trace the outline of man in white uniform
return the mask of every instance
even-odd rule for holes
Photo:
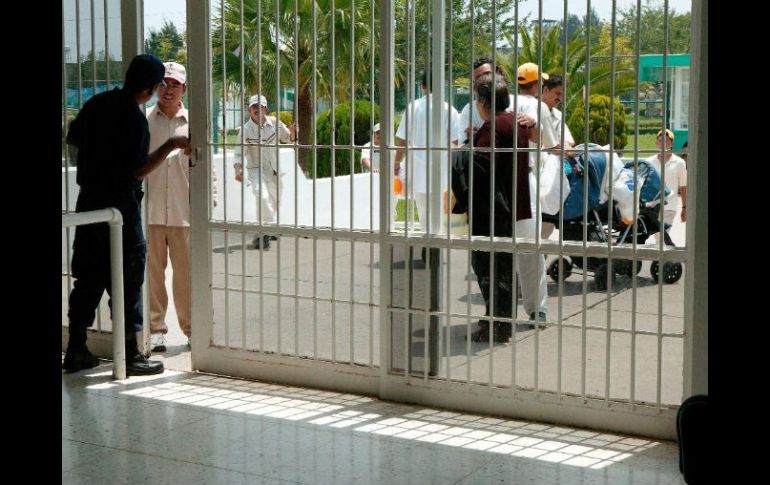
[[[687,177],[686,162],[679,156],[671,152],[674,139],[674,134],[671,130],[665,129],[665,183],[670,192],[666,198],[666,202],[664,208],[664,223],[669,227],[673,224],[674,218],[679,205],[679,197],[681,196],[682,203],[680,220],[686,222]],[[651,156],[647,159],[656,169],[663,179],[661,167],[660,153]],[[661,129],[656,136],[656,145],[659,151],[663,146],[663,137],[664,133]],[[666,237],[666,244],[673,244],[668,237]]]
[[[405,197],[408,202],[412,192],[417,206],[420,226],[423,232],[437,234],[442,227],[446,227],[446,221],[442,221],[442,214],[430,214],[431,228],[427,227],[426,222],[428,218],[428,184],[426,167],[430,166],[430,171],[441,170],[441,187],[431,187],[432,194],[439,190],[442,195],[448,186],[448,150],[438,151],[433,163],[429,165],[427,148],[448,148],[447,133],[448,122],[451,133],[451,143],[457,145],[463,135],[456,109],[437,96],[435,101],[430,91],[430,72],[426,70],[423,74],[421,84],[424,95],[420,98],[409,103],[396,131],[396,145],[403,147],[409,145],[409,158],[407,162],[407,171],[405,191]],[[440,140],[431,139],[428,146],[428,130],[433,131],[428,124],[429,116],[432,123],[437,122],[432,117],[433,102],[443,103],[440,124],[442,128]],[[403,148],[397,151],[394,163],[394,174],[398,175],[406,152]],[[413,219],[407,215],[407,228]],[[407,117],[410,125],[407,133]]]
[[[548,78],[543,81],[542,102],[546,104],[549,109],[550,115],[550,122],[555,138],[561,141],[561,133],[563,116],[561,112],[557,107],[562,102],[563,94],[563,78],[557,74],[551,74]],[[555,228],[555,222],[558,222],[558,217],[552,214],[548,214],[543,210],[542,218],[541,237],[546,240],[553,232]],[[554,148],[559,148],[564,145],[567,154],[574,146],[574,139],[567,124],[564,122],[564,137],[563,142],[557,143]],[[546,181],[541,177],[541,188],[547,183],[558,183],[558,181]],[[557,158],[556,162],[558,165],[561,161],[556,155],[550,154],[549,156],[553,156]],[[545,191],[541,189],[541,202]],[[553,171],[561,173],[557,170]]]
[[[292,124],[288,127],[276,117],[268,116],[269,110],[267,99],[261,95],[254,95],[249,100],[249,108],[250,118],[242,127],[245,152],[241,158],[240,145],[236,149],[235,177],[238,182],[243,182],[243,168],[240,160],[246,158],[246,165],[248,182],[258,202],[258,211],[261,203],[261,212],[258,216],[259,225],[275,223],[277,219],[277,213],[281,188],[276,137],[280,143],[290,143],[294,141],[297,133],[296,124]],[[276,240],[275,236],[265,235],[261,241],[256,237],[253,244],[255,249],[269,249],[271,239]]]
[[[361,153],[361,160],[364,171],[371,171],[377,174],[380,170],[379,160],[380,162],[380,124],[376,123],[372,129],[372,140],[363,145]]]

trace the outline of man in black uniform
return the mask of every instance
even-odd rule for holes
[[[77,212],[116,207],[123,216],[123,261],[125,300],[126,367],[128,375],[146,375],[164,372],[162,362],[147,360],[137,347],[137,333],[141,331],[143,321],[141,288],[144,278],[146,247],[141,220],[142,180],[177,148],[189,151],[189,138],[181,136],[172,137],[154,152],[148,154],[150,137],[147,120],[139,107],[151,99],[157,87],[164,82],[165,67],[156,56],[140,55],[132,60],[126,73],[124,86],[95,96],[87,101],[71,124],[66,141],[77,149],[77,182],[80,188],[76,206]],[[87,328],[93,325],[96,309],[105,289],[111,296],[109,233],[107,223],[77,226],[73,246],[72,273],[75,280],[69,299],[69,341],[62,368],[69,373],[98,366],[98,361],[86,347]]]

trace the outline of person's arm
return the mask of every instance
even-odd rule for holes
[[[681,215],[680,217],[682,222],[686,222],[686,209],[687,191],[687,187],[685,186],[680,186],[679,191],[682,201]]]
[[[687,189],[687,173],[686,166],[682,163],[682,168],[679,172],[679,191],[682,201],[682,206],[681,213],[680,217],[682,222],[686,222],[686,211]]]
[[[284,144],[293,143],[296,137],[296,124],[292,123],[288,128],[281,120],[276,117],[276,124],[278,128],[279,141]]]
[[[144,164],[135,171],[134,175],[137,180],[142,180],[162,163],[174,149],[182,149],[186,155],[190,155],[190,142],[188,138],[184,136],[176,136],[170,138],[157,149],[153,152],[149,154]]]
[[[362,147],[361,154],[361,164],[365,167],[366,171],[372,171],[371,164],[371,144],[367,144]]]
[[[242,147],[239,143],[235,148],[234,153],[235,158],[237,161],[233,163],[236,181],[242,182],[243,178],[243,166],[240,160],[243,160],[245,157],[243,151]],[[245,140],[248,136],[248,129],[246,129],[247,124],[243,126],[238,128],[237,137],[237,141],[240,142],[241,140],[241,133],[245,131],[244,135],[243,140],[245,144],[249,143]]]
[[[405,155],[405,149],[397,149],[395,158],[394,163],[394,175],[398,175],[400,168],[400,163],[403,159]],[[406,140],[402,139],[403,138],[396,137],[396,146],[402,147],[406,147]]]

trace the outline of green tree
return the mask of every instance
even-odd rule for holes
[[[518,38],[507,34],[507,41],[515,48],[520,45],[517,66],[513,54],[500,56],[499,62],[510,79],[514,79],[518,65],[528,62],[532,62],[541,66],[542,71],[551,74],[564,74],[565,83],[564,96],[566,109],[565,113],[569,114],[583,95],[587,76],[590,80],[590,94],[610,94],[613,71],[610,61],[612,46],[609,26],[605,26],[593,35],[596,41],[590,51],[590,72],[587,64],[589,52],[582,29],[571,34],[565,49],[562,45],[564,36],[560,24],[544,32],[542,36],[542,49],[539,43],[539,27],[535,26],[532,32],[521,25]],[[627,46],[627,40],[616,36],[615,41],[616,46],[614,71],[616,96],[632,91],[635,87],[635,74]],[[564,71],[565,56],[566,54],[566,71]]]
[[[312,143],[314,100],[334,97],[334,104],[353,98],[357,86],[368,86],[371,51],[376,53],[379,37],[377,28],[371,29],[371,2],[348,0],[335,0],[333,12],[331,0],[296,0],[297,5],[295,13],[295,0],[244,0],[241,13],[241,0],[224,0],[224,11],[216,12],[212,27],[214,80],[225,87],[230,95],[239,99],[243,88],[243,102],[249,96],[260,92],[267,97],[273,109],[279,89],[295,89],[295,107],[299,130],[299,141],[303,146]],[[298,156],[300,167],[307,172],[309,150],[301,149]],[[374,3],[375,11],[375,27],[379,25],[378,3]],[[243,84],[241,84],[241,62],[243,62]],[[351,58],[356,66],[351,70]],[[375,66],[380,61],[375,57]]]
[[[591,95],[589,99],[589,119],[588,138],[589,142],[608,146],[610,138],[610,111],[611,101],[609,96],[601,95]],[[580,99],[567,122],[576,144],[585,143],[585,106],[582,99]],[[627,144],[627,138],[625,118],[625,113],[619,100],[615,98],[614,103],[614,149],[622,149]]]
[[[452,75],[455,86],[470,87],[470,73],[474,59],[484,56],[492,58],[491,46],[495,43],[499,46],[506,33],[513,32],[515,28],[513,12],[517,1],[522,2],[527,0],[461,0],[452,0],[447,4],[446,21],[446,60],[449,65],[451,53]],[[394,13],[395,17],[395,32],[394,41],[396,53],[396,76],[407,79],[407,66],[415,65],[415,83],[408,88],[416,90],[421,70],[430,68],[431,58],[431,34],[432,4],[431,0],[417,0],[410,2],[403,0],[396,0]],[[405,92],[396,92],[396,111],[400,111],[405,105]],[[412,20],[414,28],[413,39],[407,28]],[[414,59],[410,57],[411,38],[414,43]],[[498,56],[504,51],[498,49]],[[447,71],[447,83],[450,77]]]
[[[106,82],[108,69],[111,84],[122,83],[123,77],[122,66],[122,62],[118,61],[110,54],[108,63],[104,59],[104,51],[99,51],[95,59],[93,51],[89,51],[87,55],[83,57],[80,63],[80,73],[83,87],[91,87],[94,75],[93,71],[96,67],[96,79],[99,84]],[[67,64],[67,83],[70,88],[77,88],[78,84],[78,79],[77,64]]]
[[[690,49],[691,22],[690,11],[680,14],[670,7],[668,13],[668,49],[664,49],[664,27],[666,23],[664,19],[665,10],[662,2],[653,0],[645,0],[641,10],[641,33],[640,54],[659,54],[664,52],[673,53],[688,53]],[[637,43],[637,10],[635,4],[624,9],[620,8],[618,12],[618,33],[629,39],[630,45],[635,51]]]
[[[184,64],[186,60],[185,42],[184,35],[179,33],[175,25],[166,19],[159,30],[150,29],[149,36],[145,41],[144,46],[145,53],[155,55],[164,62],[171,61],[179,62]]]
[[[375,115],[374,123],[379,122],[379,108],[377,104],[373,106],[366,100],[357,100],[354,104],[354,121],[351,125],[351,106],[349,102],[339,104],[334,109],[335,117],[333,131],[331,121],[331,109],[320,114],[317,121],[318,142],[323,145],[332,145],[332,135],[337,145],[351,145],[351,132],[353,132],[353,145],[361,146],[370,140],[371,136],[370,114],[373,107]],[[334,172],[332,172],[332,163],[331,148],[319,148],[315,172],[316,178],[329,177],[334,173],[338,175],[351,174],[351,150],[347,148],[336,149],[334,160]],[[354,165],[354,173],[360,173],[362,170],[359,153],[356,149],[353,161]],[[308,176],[313,177],[313,166],[308,166]]]

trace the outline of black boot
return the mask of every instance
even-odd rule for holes
[[[270,236],[264,236],[260,237],[258,236],[253,239],[253,245],[254,249],[265,249],[265,250],[270,248],[270,244],[271,238]]]
[[[62,364],[62,368],[69,373],[76,372],[80,370],[92,368],[99,365],[99,360],[94,356],[90,352],[86,345],[87,333],[86,327],[77,327],[70,325],[69,330],[69,339],[65,357]]]
[[[164,364],[159,361],[153,361],[149,360],[139,351],[136,338],[136,333],[132,331],[127,331],[126,336],[126,370],[127,376],[148,375],[161,374],[164,370]]]
[[[507,343],[512,336],[512,327],[511,323],[505,322],[494,322],[494,342],[499,343]]]
[[[475,342],[484,342],[488,341],[489,337],[490,327],[488,320],[479,320],[477,330],[471,333],[471,340]]]
[[[99,365],[99,361],[89,350],[85,344],[79,345],[71,345],[71,342],[68,346],[62,365],[62,368],[68,373],[76,372],[85,369],[93,368]]]

